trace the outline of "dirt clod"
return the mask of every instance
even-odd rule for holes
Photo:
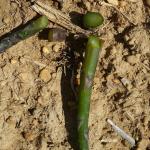
[[[48,82],[51,78],[51,75],[49,70],[47,69],[43,69],[42,71],[41,69],[39,76],[44,82]]]

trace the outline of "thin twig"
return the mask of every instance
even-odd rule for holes
[[[65,14],[62,12],[50,6],[48,6],[45,4],[39,1],[36,1],[34,5],[32,5],[32,9],[36,11],[37,13],[47,16],[49,20],[63,27],[73,33],[79,33],[83,34],[88,35],[92,32],[88,31],[87,31],[74,24],[71,23],[71,19],[69,15]]]
[[[135,140],[124,131],[121,129],[116,125],[109,119],[107,119],[107,121],[112,127],[115,131],[115,133],[116,131],[118,135],[119,135],[130,143],[132,147],[135,146]]]

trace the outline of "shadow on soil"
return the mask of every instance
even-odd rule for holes
[[[71,146],[74,150],[79,150],[78,146],[77,135],[77,101],[74,93],[73,92],[71,84],[71,80],[73,76],[76,76],[77,69],[82,58],[80,57],[76,58],[75,53],[75,52],[79,53],[83,53],[85,39],[81,38],[76,39],[75,40],[73,35],[71,35],[66,39],[67,49],[63,50],[66,52],[67,58],[66,69],[64,70],[63,71],[61,79],[61,91],[63,104],[63,108],[65,117],[65,125],[68,135],[68,139],[67,139]],[[74,73],[74,74],[71,73],[75,72]]]

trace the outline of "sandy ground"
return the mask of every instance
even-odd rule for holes
[[[100,12],[105,18],[105,22],[103,26],[98,28],[96,32],[101,34],[101,38],[105,41],[100,57],[95,76],[91,104],[89,126],[90,150],[127,150],[131,149],[130,144],[115,133],[111,126],[106,121],[107,118],[111,119],[116,124],[134,138],[136,142],[135,150],[150,150],[150,29],[150,8],[141,0],[119,0],[118,8],[118,12],[112,7],[100,4],[95,0],[84,1],[84,5],[80,0],[65,0],[62,9],[63,13],[71,13],[72,11],[84,14],[87,10]],[[5,52],[0,54],[0,150],[71,150],[76,149],[76,102],[74,94],[71,87],[71,82],[73,69],[77,61],[71,61],[76,58],[74,55],[73,50],[78,48],[79,41],[68,44],[69,40],[65,43],[49,42],[38,34],[30,38],[21,42],[9,49]],[[27,0],[0,0],[0,36],[4,35],[16,27],[25,23],[32,18],[37,15],[30,7],[30,2]],[[57,1],[47,0],[47,3],[54,6],[55,8],[59,7]],[[50,23],[48,27],[55,27],[55,24]],[[47,51],[43,51],[43,47],[47,47]]]

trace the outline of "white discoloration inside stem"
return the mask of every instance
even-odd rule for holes
[[[92,77],[88,76],[86,77],[85,78],[85,88],[90,88],[92,85]]]
[[[78,132],[82,126],[83,122],[84,124],[83,120],[84,119],[78,121]]]
[[[88,133],[86,131],[84,134],[84,137],[88,143]]]

